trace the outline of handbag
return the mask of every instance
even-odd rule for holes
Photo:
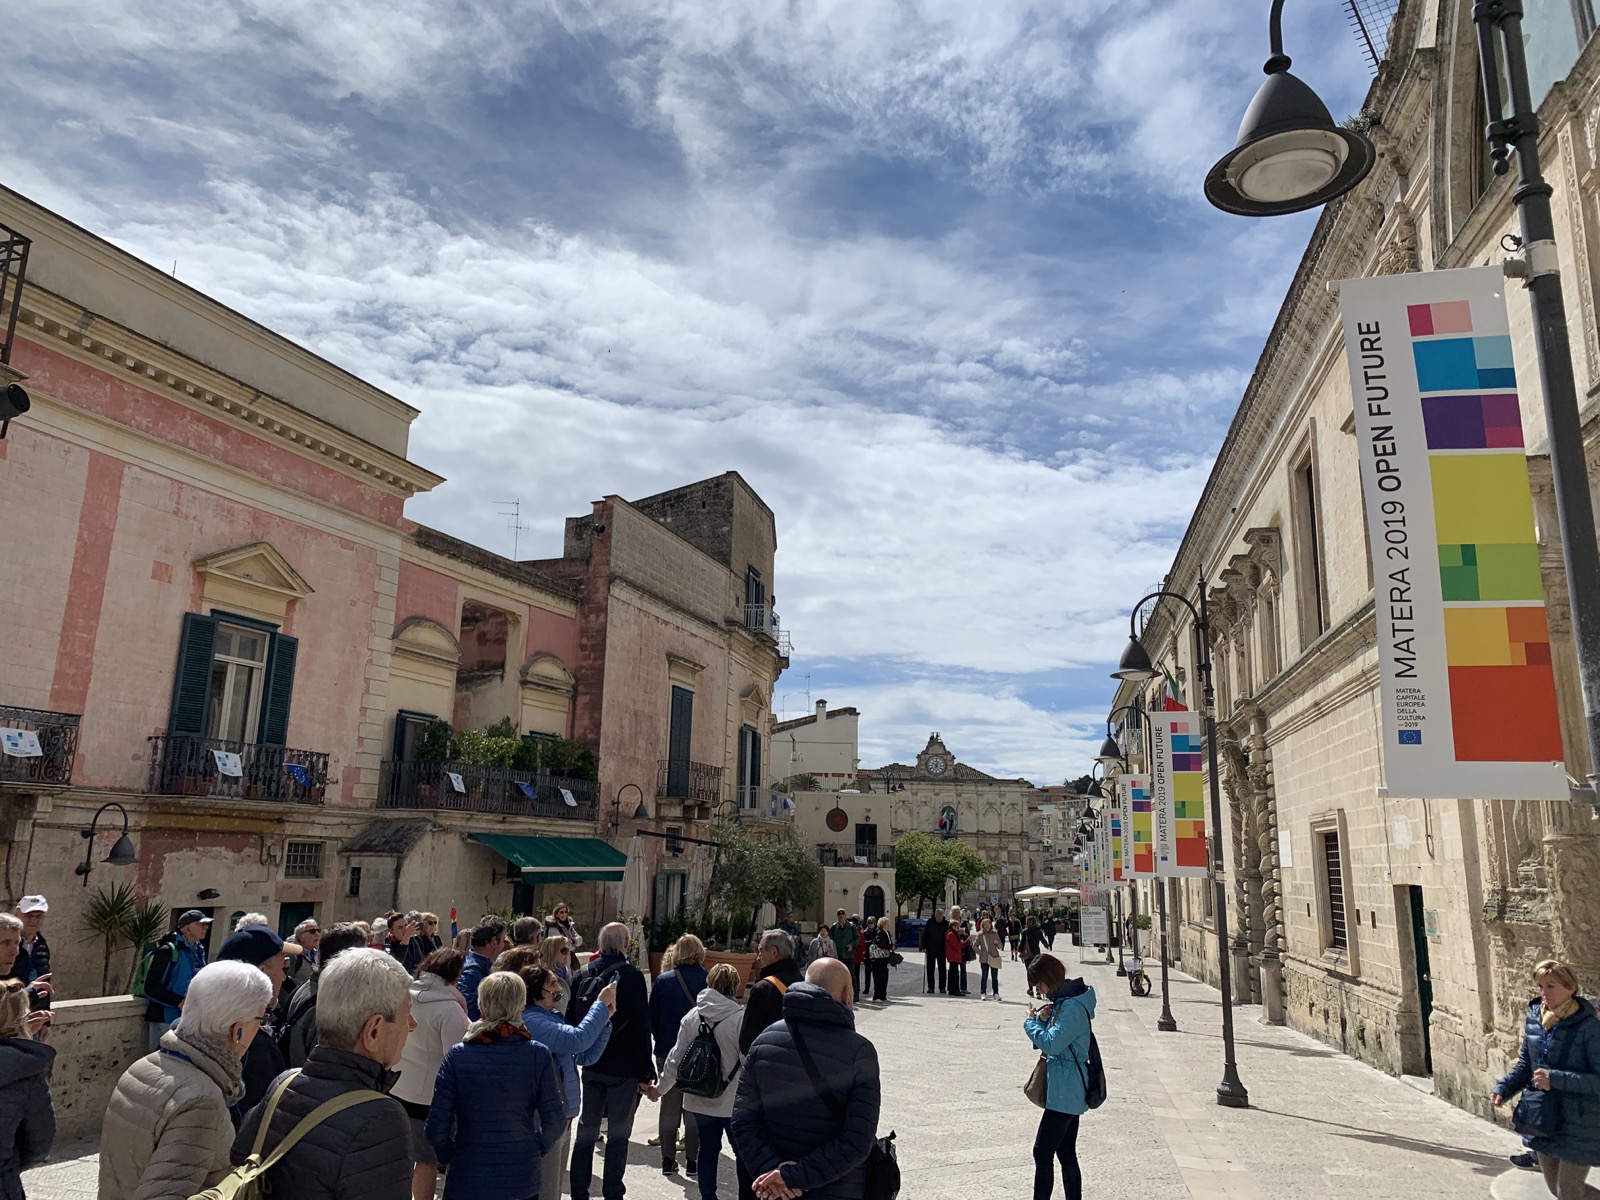
[[[1555,1090],[1543,1091],[1529,1087],[1523,1090],[1512,1112],[1512,1124],[1517,1133],[1531,1137],[1553,1137],[1562,1129],[1564,1116],[1561,1097]],[[1539,1066],[1560,1070],[1544,1056],[1549,1052],[1542,1043],[1553,1042],[1552,1031],[1542,1041]]]
[[[1048,1056],[1041,1052],[1023,1087],[1026,1098],[1036,1106],[1043,1109],[1047,1106],[1048,1090]],[[1052,1008],[1050,1025],[1052,1026],[1059,1013],[1059,1006]]]
[[[973,962],[977,957],[976,950],[970,941],[963,943],[962,954],[962,962]]]
[[[895,1134],[893,1130],[885,1137],[876,1137],[865,1161],[866,1182],[862,1200],[896,1200],[900,1190],[901,1180],[895,1145]],[[841,1134],[846,1117],[845,1105],[826,1086],[797,1027],[789,1024],[789,1030],[803,1065],[817,1093],[832,1114],[841,1124]]]

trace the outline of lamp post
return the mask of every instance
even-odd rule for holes
[[[123,866],[136,862],[136,854],[129,835],[129,820],[127,812],[119,803],[111,802],[101,806],[94,815],[89,828],[80,831],[80,836],[88,841],[84,861],[75,867],[75,873],[83,878],[83,887],[87,887],[88,877],[92,869],[94,841],[101,816],[109,809],[115,808],[122,816],[122,831],[104,862],[110,865]]]
[[[618,791],[613,803],[613,810],[610,821],[611,832],[615,835],[620,826],[623,797],[628,789],[632,789],[639,795],[639,801],[630,818],[637,821],[649,820],[650,816],[641,787],[636,784],[630,783],[622,786]]]
[[[1165,881],[1158,878],[1155,882],[1160,926],[1159,940],[1160,950],[1160,974],[1162,1005],[1162,1010],[1157,1022],[1157,1031],[1168,1032],[1176,1032],[1178,1027],[1170,1008],[1168,962],[1168,935],[1166,893],[1167,889]]]
[[[1140,598],[1130,615],[1130,636],[1113,677],[1142,685],[1158,676],[1147,651],[1138,639],[1134,624],[1139,611],[1148,601],[1169,598],[1180,602],[1193,617],[1197,651],[1196,655],[1202,686],[1212,832],[1212,878],[1214,889],[1224,1049],[1224,1074],[1216,1090],[1217,1104],[1229,1107],[1248,1107],[1248,1094],[1238,1075],[1235,1055],[1232,1004],[1231,959],[1226,908],[1226,890],[1223,880],[1222,822],[1215,725],[1213,677],[1205,575],[1202,571],[1198,576],[1199,608],[1182,594],[1159,590]]]

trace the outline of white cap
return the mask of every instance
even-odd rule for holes
[[[43,913],[48,912],[49,907],[46,898],[42,895],[30,895],[22,897],[18,905],[18,911],[25,914],[38,912]]]

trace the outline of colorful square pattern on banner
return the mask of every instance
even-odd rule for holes
[[[1126,873],[1134,877],[1154,877],[1156,873],[1154,820],[1149,775],[1124,775],[1120,781],[1124,794],[1125,827],[1124,831],[1125,865]]]
[[[1111,876],[1113,882],[1122,882],[1125,877],[1124,850],[1124,829],[1122,811],[1119,805],[1113,803],[1108,806],[1107,813],[1108,834],[1110,842],[1110,854]]]
[[[1165,711],[1150,714],[1151,744],[1149,786],[1154,838],[1155,875],[1166,877],[1201,877],[1208,873],[1209,862],[1206,847],[1206,804],[1203,768],[1204,761],[1203,716],[1193,711]]]

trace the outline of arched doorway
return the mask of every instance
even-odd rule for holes
[[[871,884],[864,889],[862,897],[862,915],[865,920],[874,920],[886,915],[886,899],[884,890],[880,885]]]

